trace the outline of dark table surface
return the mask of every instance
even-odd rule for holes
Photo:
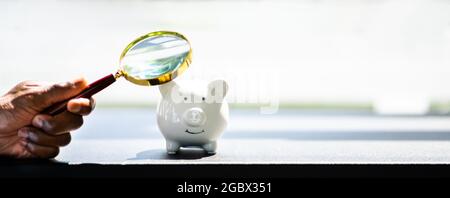
[[[203,151],[196,149],[183,149],[178,155],[172,156],[167,155],[165,151],[165,140],[158,130],[154,110],[150,109],[99,109],[86,119],[84,127],[74,133],[72,144],[63,149],[56,159],[71,164],[89,163],[108,164],[285,164],[321,164],[354,163],[362,164],[373,163],[441,163],[446,164],[450,162],[450,117],[441,116],[409,117],[377,116],[362,112],[332,112],[284,110],[272,115],[263,115],[255,110],[235,110],[231,112],[229,125],[219,142],[217,155],[204,155]]]
[[[248,110],[232,110],[230,116],[230,123],[219,142],[218,152],[214,155],[205,155],[203,151],[198,149],[182,149],[178,155],[166,155],[164,138],[157,129],[154,109],[105,109],[99,108],[85,120],[84,126],[73,134],[73,139],[70,145],[63,148],[55,160],[28,160],[22,161],[7,159],[0,160],[2,176],[13,175],[18,172],[23,175],[84,176],[102,175],[141,176],[176,176],[189,175],[206,176],[211,175],[238,176],[269,174],[286,177],[330,173],[330,175],[349,174],[338,170],[359,167],[349,172],[359,175],[363,173],[377,175],[377,164],[386,164],[389,170],[383,169],[383,173],[401,174],[403,169],[397,169],[414,163],[422,171],[402,172],[408,175],[417,172],[425,173],[421,164],[442,164],[432,166],[444,169],[450,169],[446,166],[450,161],[450,117],[442,116],[375,116],[366,112],[334,112],[283,110],[273,115],[261,115],[258,111]]]

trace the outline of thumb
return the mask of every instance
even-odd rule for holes
[[[85,78],[81,77],[82,78],[77,78],[73,80],[61,83],[50,85],[44,88],[43,92],[37,97],[38,103],[43,105],[43,109],[51,105],[56,103],[70,98],[77,95],[78,94],[88,86],[88,84]]]

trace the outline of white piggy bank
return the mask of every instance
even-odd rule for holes
[[[226,127],[228,122],[229,111],[228,104],[224,99],[228,90],[228,86],[226,82],[222,80],[215,80],[204,86],[191,89],[180,87],[177,83],[173,81],[159,86],[162,97],[157,108],[157,122],[159,128],[166,140],[166,148],[168,154],[176,154],[180,147],[198,147],[202,148],[209,154],[215,154],[217,146],[217,141]]]

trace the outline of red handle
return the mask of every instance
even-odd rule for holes
[[[77,95],[73,97],[63,101],[56,103],[53,105],[45,109],[42,113],[44,114],[48,114],[53,116],[63,112],[67,109],[67,104],[69,100],[77,98],[89,98],[100,91],[107,87],[116,81],[116,80],[113,74],[110,74],[92,83],[80,93]]]

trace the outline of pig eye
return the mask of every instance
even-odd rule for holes
[[[187,101],[187,97],[184,97],[184,100]]]
[[[205,101],[205,97],[202,97],[202,100]]]

